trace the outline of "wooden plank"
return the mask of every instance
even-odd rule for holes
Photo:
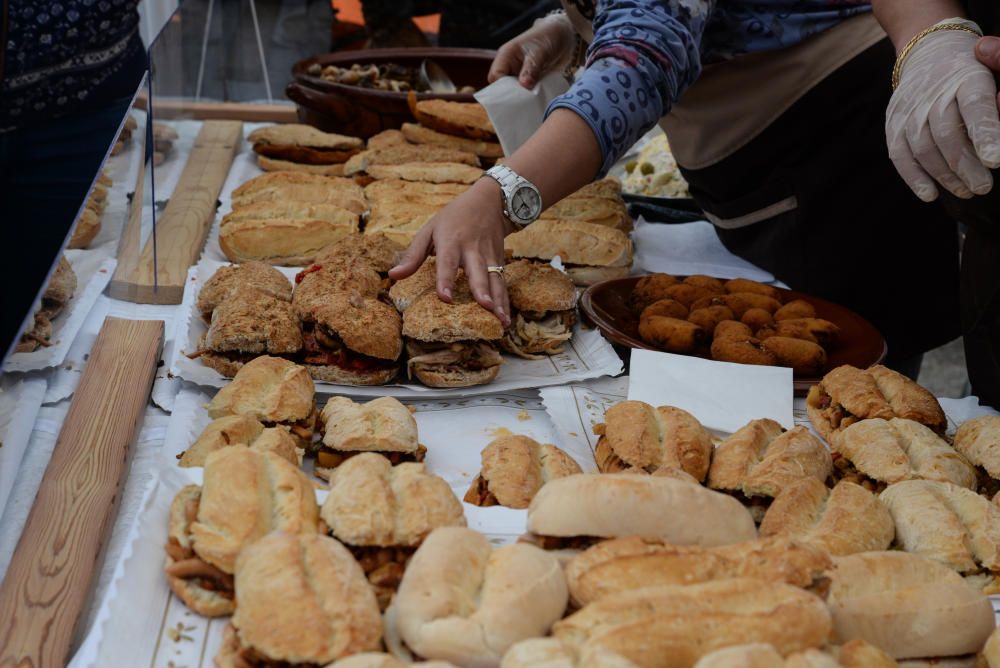
[[[0,667],[34,667],[65,666],[69,656],[71,642],[95,577],[99,574],[101,554],[112,527],[128,470],[134,443],[149,396],[163,341],[163,321],[136,321],[108,318],[101,329],[81,378],[24,529],[0,589]]]
[[[299,123],[295,105],[278,103],[264,104],[221,102],[203,102],[180,98],[168,98],[156,97],[154,104],[154,115],[157,120],[188,119],[201,120],[237,120],[248,122]],[[146,109],[146,96],[137,97],[136,109]]]
[[[147,166],[141,166],[137,171],[133,195],[125,228],[119,243],[116,268],[109,287],[109,295],[114,298],[129,301],[136,301],[130,277],[134,275],[137,270],[141,249],[141,239],[144,185]],[[145,131],[141,135],[142,155],[145,155]]]
[[[204,121],[184,169],[163,213],[157,221],[155,245],[153,235],[149,236],[135,267],[112,284],[111,295],[134,302],[160,304],[177,304],[181,303],[188,268],[197,260],[215,216],[216,204],[242,138],[242,123],[238,121]]]

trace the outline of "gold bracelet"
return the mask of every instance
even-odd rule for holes
[[[895,62],[892,74],[892,89],[895,90],[898,86],[900,81],[902,68],[909,55],[918,42],[928,35],[935,32],[945,30],[958,30],[968,32],[982,38],[982,33],[969,25],[962,23],[938,23],[922,31],[909,40],[909,41],[900,52]]]

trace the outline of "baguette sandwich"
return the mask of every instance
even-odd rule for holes
[[[536,494],[528,509],[527,527],[529,534],[524,540],[534,542],[546,549],[575,550],[584,549],[604,539],[626,536],[663,539],[679,545],[699,545],[707,547],[742,542],[756,538],[756,528],[748,510],[731,496],[712,491],[697,484],[673,477],[618,473],[572,475],[549,482]]]
[[[189,608],[202,615],[212,617],[232,614],[234,607],[233,575],[238,555],[243,549],[273,530],[311,534],[318,532],[319,512],[311,483],[301,471],[278,455],[241,448],[225,448],[208,456],[205,463],[203,485],[187,485],[175,497],[170,508],[168,529],[166,578],[171,589]]]
[[[301,535],[278,531],[261,539],[241,553],[236,563],[235,582],[240,602],[224,633],[223,642],[215,658],[216,668],[313,668],[350,655],[380,649],[383,625],[374,595],[358,565],[347,550],[334,539],[317,534]]]
[[[531,225],[506,237],[505,250],[514,257],[548,261],[558,256],[566,267],[566,271],[576,285],[589,285],[608,279],[628,276],[632,264],[633,246],[627,234],[619,230],[588,222],[540,219]]]
[[[415,657],[448,661],[467,667],[498,666],[501,658],[510,646],[521,640],[543,636],[564,613],[568,596],[565,579],[558,562],[553,556],[530,545],[514,544],[492,549],[486,536],[465,528],[445,527],[432,532],[413,556],[392,605],[386,615],[386,641],[391,652],[399,658]]]
[[[959,426],[954,437],[954,448],[976,467],[979,478],[979,491],[992,498],[1000,491],[1000,440],[1000,415],[985,415],[966,421]]]
[[[899,664],[880,649],[862,640],[853,640],[843,645],[833,647],[826,651],[812,649],[790,655],[786,659],[771,645],[763,643],[754,643],[725,648],[704,656],[695,664],[695,668],[898,668]]]
[[[380,453],[393,464],[423,461],[427,449],[418,443],[416,422],[408,408],[392,397],[380,397],[365,403],[357,403],[345,397],[330,397],[323,409],[320,418],[323,428],[323,437],[320,451],[317,456],[317,466],[326,469],[335,468],[351,457],[367,452]]]
[[[475,301],[466,282],[457,282],[451,303],[442,302],[434,291],[427,291],[413,301],[403,314],[402,334],[406,339],[408,377],[415,377],[430,387],[465,387],[489,383],[496,378],[504,361],[496,347],[503,335],[503,328],[499,320]]]
[[[502,146],[494,139],[485,140],[468,138],[440,132],[429,127],[411,123],[404,123],[400,129],[406,141],[419,145],[441,146],[474,153],[482,159],[488,161],[493,161],[503,156]]]
[[[941,434],[948,424],[944,413],[935,397],[927,390],[906,377],[881,365],[876,365],[866,370],[845,365],[828,372],[819,383],[811,388],[806,400],[809,419],[815,428],[827,442],[831,442],[836,433],[860,420],[875,418],[889,419],[898,417],[918,422]]]
[[[311,450],[316,417],[316,408],[314,398],[315,389],[313,381],[305,368],[284,359],[267,356],[261,356],[244,365],[229,384],[220,390],[207,405],[208,415],[213,419],[237,415],[247,415],[256,419],[266,427],[280,426],[286,429],[296,440],[298,447]]]
[[[408,95],[408,104],[416,120],[423,126],[447,134],[474,140],[496,141],[496,131],[484,107],[477,102],[458,102],[439,99],[417,100],[415,92],[411,91]]]
[[[256,130],[247,137],[258,155],[297,163],[321,165],[342,163],[362,150],[364,142],[359,138],[323,132],[309,125],[297,124],[270,125]]]
[[[285,171],[297,171],[328,176],[335,176],[339,177],[344,176],[344,171],[345,163],[325,164],[310,164],[294,162],[287,160],[267,157],[266,155],[257,154],[257,164],[264,172]]]
[[[852,482],[840,481],[829,491],[824,483],[814,478],[805,478],[788,486],[774,499],[760,525],[760,536],[765,537],[786,537],[817,546],[834,556],[844,556],[860,552],[887,550],[893,539],[895,526],[888,509],[872,492]]]
[[[458,149],[439,146],[421,146],[407,143],[404,138],[403,142],[364,151],[353,156],[345,163],[344,173],[349,176],[367,171],[371,166],[384,165],[398,165],[418,162],[427,163],[434,163],[457,164],[479,167],[479,160],[476,154]]]
[[[277,202],[292,201],[302,204],[329,204],[336,205],[357,214],[363,213],[367,208],[363,189],[351,179],[296,171],[285,171],[281,172],[267,172],[244,183],[232,191],[232,206],[233,210],[261,202]]]
[[[499,505],[519,509],[528,508],[531,501],[544,484],[554,479],[581,473],[579,465],[562,450],[551,444],[541,444],[527,436],[511,435],[497,438],[490,442],[481,453],[482,467],[463,499],[468,503],[479,506],[492,506]]]
[[[212,453],[227,447],[240,446],[263,452],[271,451],[296,466],[300,466],[303,450],[293,436],[283,427],[266,427],[252,415],[231,415],[213,420],[202,432],[194,443],[178,456],[180,467],[203,467],[207,458]]]
[[[410,558],[429,533],[440,526],[466,526],[462,505],[443,479],[427,472],[422,463],[406,462],[394,466],[382,455],[372,452],[365,452],[347,459],[330,474],[330,492],[321,509],[321,517],[333,535],[347,547],[361,566],[375,592],[381,609],[385,610],[395,593]]]
[[[512,314],[512,322],[501,342],[503,349],[526,359],[542,359],[544,354],[552,355],[563,351],[565,343],[572,339],[576,316],[577,294],[571,279],[564,273],[548,265],[524,260],[519,260],[506,265],[504,274],[507,284]]]
[[[699,482],[705,479],[713,449],[712,438],[695,417],[683,410],[672,406],[654,407],[639,401],[624,401],[614,405],[605,412],[604,422],[594,426],[594,432],[600,436],[594,452],[598,469],[606,474],[627,471],[652,473],[664,467],[682,470]]]
[[[272,266],[258,261],[251,261],[240,264],[236,264],[220,267],[201,288],[197,296],[196,307],[205,323],[211,323],[212,314],[217,306],[226,300],[236,291],[250,287],[282,301],[290,302],[292,297],[292,285],[288,278]]]

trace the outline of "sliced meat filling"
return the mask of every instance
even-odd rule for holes
[[[553,355],[563,351],[563,344],[572,338],[572,329],[576,319],[575,310],[554,312],[543,312],[521,311],[516,314],[511,327],[507,330],[503,343],[505,349],[523,358],[535,360],[542,359],[544,355]]]
[[[606,538],[590,536],[575,536],[565,537],[549,536],[534,534],[526,534],[519,539],[519,542],[529,543],[546,550],[585,550],[592,546],[605,540]]]
[[[851,413],[839,403],[835,402],[829,394],[824,393],[820,399],[818,406],[820,413],[827,421],[833,430],[845,428],[861,419]]]
[[[310,329],[306,326],[303,332],[303,363],[330,366],[336,366],[345,370],[360,373],[395,367],[396,363],[392,360],[384,360],[372,357],[350,350],[337,335],[319,324]]]
[[[382,611],[387,608],[401,581],[407,565],[410,559],[416,550],[416,546],[412,547],[348,546],[352,554],[358,562],[373,588]]]
[[[202,589],[213,592],[229,600],[234,599],[234,587],[233,576],[224,572],[200,558],[191,547],[181,545],[176,536],[171,536],[165,546],[165,550],[172,561],[165,569],[165,575],[185,580],[192,580]],[[184,509],[186,523],[184,529],[185,535],[190,536],[190,526],[197,518],[200,496],[187,500]]]
[[[317,466],[325,468],[335,468],[351,457],[367,452],[375,452],[387,458],[393,466],[403,462],[423,462],[427,451],[425,446],[419,444],[417,450],[413,452],[385,451],[369,451],[365,450],[353,451],[332,450],[324,447],[317,454]]]
[[[887,488],[889,483],[877,480],[868,476],[857,469],[854,464],[841,454],[837,452],[832,452],[833,470],[832,478],[836,481],[845,480],[859,485],[863,487],[874,494],[878,495]]]
[[[245,647],[240,643],[233,664],[233,668],[321,668],[321,664],[308,662],[304,663],[296,663],[279,660],[271,660],[255,649]]]
[[[479,474],[463,498],[465,502],[482,507],[490,507],[500,505],[496,496],[489,490],[488,482]]]
[[[484,370],[503,364],[503,357],[493,345],[485,341],[465,341],[450,343],[432,343],[410,340],[406,342],[409,358],[407,365],[408,377],[412,377],[412,371],[414,367],[441,372],[468,370]]]

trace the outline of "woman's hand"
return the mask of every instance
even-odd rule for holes
[[[548,72],[566,65],[572,55],[575,42],[575,32],[569,19],[564,13],[555,13],[537,20],[531,28],[501,46],[488,74],[488,81],[491,83],[504,76],[517,76],[521,85],[526,88],[532,88],[542,76]]]
[[[928,202],[937,198],[939,184],[958,197],[965,198],[988,193],[994,185],[990,169],[1000,166],[1000,118],[997,106],[997,89],[992,71],[976,59],[977,36],[968,32],[955,30],[942,30],[928,35],[918,42],[903,65],[900,81],[892,96],[887,110],[886,131],[890,157],[903,178],[919,198]]]
[[[976,47],[976,56],[981,63],[989,68],[995,73],[1000,73],[1000,37],[994,36],[986,36],[978,40]],[[999,107],[1000,105],[1000,94],[998,94],[997,101]]]
[[[510,323],[510,311],[506,283],[501,275],[487,271],[488,265],[502,266],[504,262],[503,238],[514,228],[502,213],[501,187],[492,179],[483,178],[439,212],[419,231],[398,265],[388,272],[391,278],[399,280],[413,274],[436,248],[437,293],[444,302],[451,302],[456,273],[459,267],[464,268],[473,296],[480,305],[494,313],[506,328]]]

